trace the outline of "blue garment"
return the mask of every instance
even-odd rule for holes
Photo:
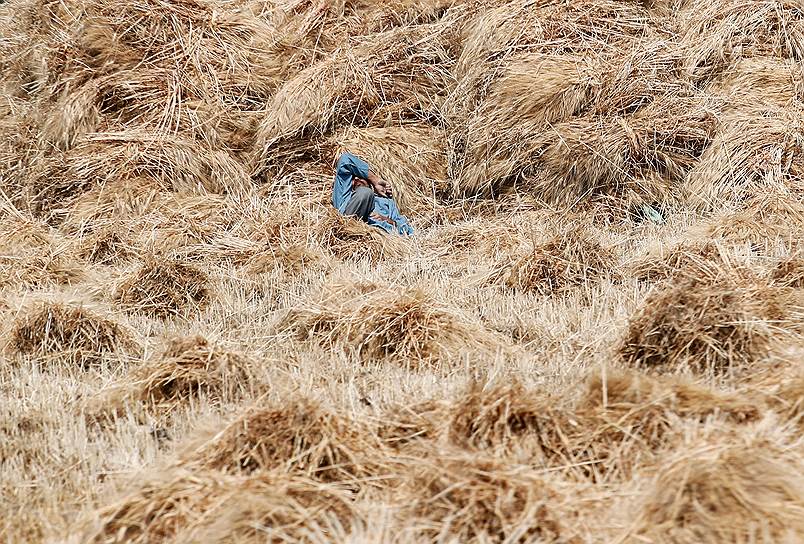
[[[349,152],[345,152],[340,157],[337,164],[332,196],[332,204],[339,212],[343,214],[347,204],[352,197],[354,178],[368,179],[369,171],[369,164]],[[381,228],[387,232],[409,235],[413,234],[414,230],[409,224],[407,220],[400,212],[394,200],[376,195],[373,213],[390,219],[395,222],[396,226],[387,222],[370,217],[368,221],[369,225]]]

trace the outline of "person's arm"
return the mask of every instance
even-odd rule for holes
[[[376,174],[373,170],[369,170],[367,178],[366,178],[370,185],[378,195],[388,198],[392,198],[392,190],[389,182],[388,182]]]
[[[333,189],[332,200],[333,206],[342,212],[348,201],[352,191],[355,178],[366,179],[369,177],[369,166],[366,162],[351,154],[345,151],[339,158],[336,168],[336,174]]]

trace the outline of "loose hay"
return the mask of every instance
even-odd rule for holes
[[[9,345],[16,353],[37,358],[45,363],[63,362],[85,367],[100,363],[106,357],[119,357],[126,353],[135,354],[139,349],[132,334],[124,327],[112,320],[94,313],[77,304],[44,301],[25,309],[21,315],[17,317],[12,328]]]
[[[263,471],[278,470],[304,475],[325,482],[358,482],[364,478],[375,475],[378,468],[375,462],[382,458],[381,443],[358,421],[349,419],[324,409],[316,402],[300,399],[265,408],[253,407],[210,439],[186,452],[182,461],[192,466],[198,466],[227,472],[248,474]]]
[[[300,340],[312,340],[323,347],[353,351],[364,360],[388,360],[409,368],[431,366],[458,357],[463,353],[489,353],[496,344],[494,335],[454,309],[439,303],[420,288],[382,287],[353,280],[352,282],[337,282],[327,286],[320,296],[290,310],[278,326],[280,330],[292,334]]]
[[[150,258],[134,273],[119,286],[116,295],[117,300],[128,309],[164,318],[185,313],[202,308],[208,301],[210,297],[208,274],[199,269],[176,260]]]
[[[636,537],[673,542],[719,543],[724,542],[795,542],[804,538],[804,484],[802,480],[802,458],[793,451],[786,451],[770,442],[757,439],[751,442],[738,439],[731,443],[706,443],[680,451],[661,466],[647,495],[639,500],[644,504],[637,520]]]
[[[154,475],[135,491],[116,502],[102,508],[95,513],[96,521],[86,521],[77,534],[82,542],[104,543],[178,541],[296,542],[316,531],[333,536],[346,529],[359,518],[346,492],[339,488],[302,478],[274,473],[240,476],[227,475],[216,471],[178,469],[171,473]]]
[[[574,542],[571,530],[562,518],[561,497],[547,482],[523,470],[486,458],[453,456],[441,459],[437,465],[429,462],[417,462],[410,467],[405,486],[405,524],[422,538],[431,539],[446,538],[463,542],[544,541],[559,541]]]
[[[631,319],[618,348],[619,355],[626,364],[659,371],[672,372],[688,369],[698,373],[721,374],[765,354],[774,339],[794,332],[790,325],[790,308],[783,292],[756,281],[724,275],[717,277],[689,277],[653,292]]]

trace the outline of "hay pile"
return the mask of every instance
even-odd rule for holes
[[[759,437],[752,440],[738,439],[729,442],[696,444],[674,455],[659,469],[652,486],[645,497],[637,521],[636,538],[667,539],[674,542],[794,542],[804,537],[804,493],[801,475],[802,459],[795,452],[782,450],[772,441]]]
[[[653,292],[644,302],[642,308],[633,315],[618,347],[619,356],[627,365],[664,372],[678,372],[686,369],[698,373],[725,373],[737,366],[767,354],[774,339],[795,333],[794,321],[795,307],[785,291],[769,286],[761,280],[723,274],[706,277],[686,277]]]
[[[89,413],[97,415],[101,413],[122,414],[125,407],[136,403],[155,414],[168,414],[178,407],[203,398],[206,402],[220,404],[237,400],[254,387],[253,363],[244,355],[226,350],[201,336],[196,336],[172,338],[158,357],[134,369],[117,383],[99,392],[90,403]]]
[[[208,275],[204,271],[175,259],[159,259],[154,257],[147,260],[137,270],[121,283],[116,292],[116,300],[127,309],[164,318],[198,310],[208,302],[210,296]]]
[[[302,475],[325,482],[358,482],[364,478],[375,475],[379,469],[375,461],[382,459],[380,442],[358,421],[352,420],[327,410],[314,401],[299,399],[267,407],[254,406],[214,436],[185,453],[182,463],[237,474],[246,474],[275,470]]]
[[[491,276],[492,280],[501,281],[506,287],[542,295],[560,294],[578,286],[591,283],[606,277],[614,277],[617,260],[615,252],[610,248],[603,245],[598,236],[580,224],[558,229],[558,233],[542,243],[534,243],[531,251],[509,262],[501,262]]]
[[[455,359],[462,354],[492,352],[497,344],[495,336],[473,320],[454,309],[439,302],[420,288],[405,288],[390,286],[380,286],[354,279],[330,283],[316,297],[290,309],[279,325],[279,330],[291,334],[300,340],[311,340],[323,347],[354,353],[363,360],[387,360],[408,368],[424,367]]]
[[[76,303],[52,301],[43,301],[23,309],[14,321],[10,335],[8,347],[15,352],[33,358],[42,363],[51,364],[58,362],[62,364],[74,365],[82,368],[101,363],[106,358],[116,359],[127,354],[135,355],[140,349],[132,332],[112,319],[102,316]]]
[[[456,456],[440,460],[438,466],[427,462],[409,468],[409,479],[405,482],[406,502],[405,513],[407,527],[420,539],[431,540],[441,538],[465,542],[544,541],[579,542],[571,537],[573,532],[562,510],[562,498],[547,482],[513,466],[508,467],[493,460],[475,456]]]
[[[347,492],[333,485],[328,485],[302,478],[273,473],[244,476],[226,474],[215,471],[191,471],[179,469],[139,484],[137,490],[98,511],[94,523],[88,523],[76,536],[83,542],[121,542],[188,541],[289,542],[303,540],[311,534],[329,534],[333,537],[348,529],[350,520],[355,520],[356,513]]]

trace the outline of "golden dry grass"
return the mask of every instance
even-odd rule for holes
[[[335,542],[790,543],[804,541],[804,371],[804,236],[804,12],[791,0],[636,1],[422,0],[367,1],[81,0],[0,0],[0,542]],[[417,229],[413,238],[390,236],[331,209],[332,163],[343,149],[358,154],[393,183],[400,207]]]

